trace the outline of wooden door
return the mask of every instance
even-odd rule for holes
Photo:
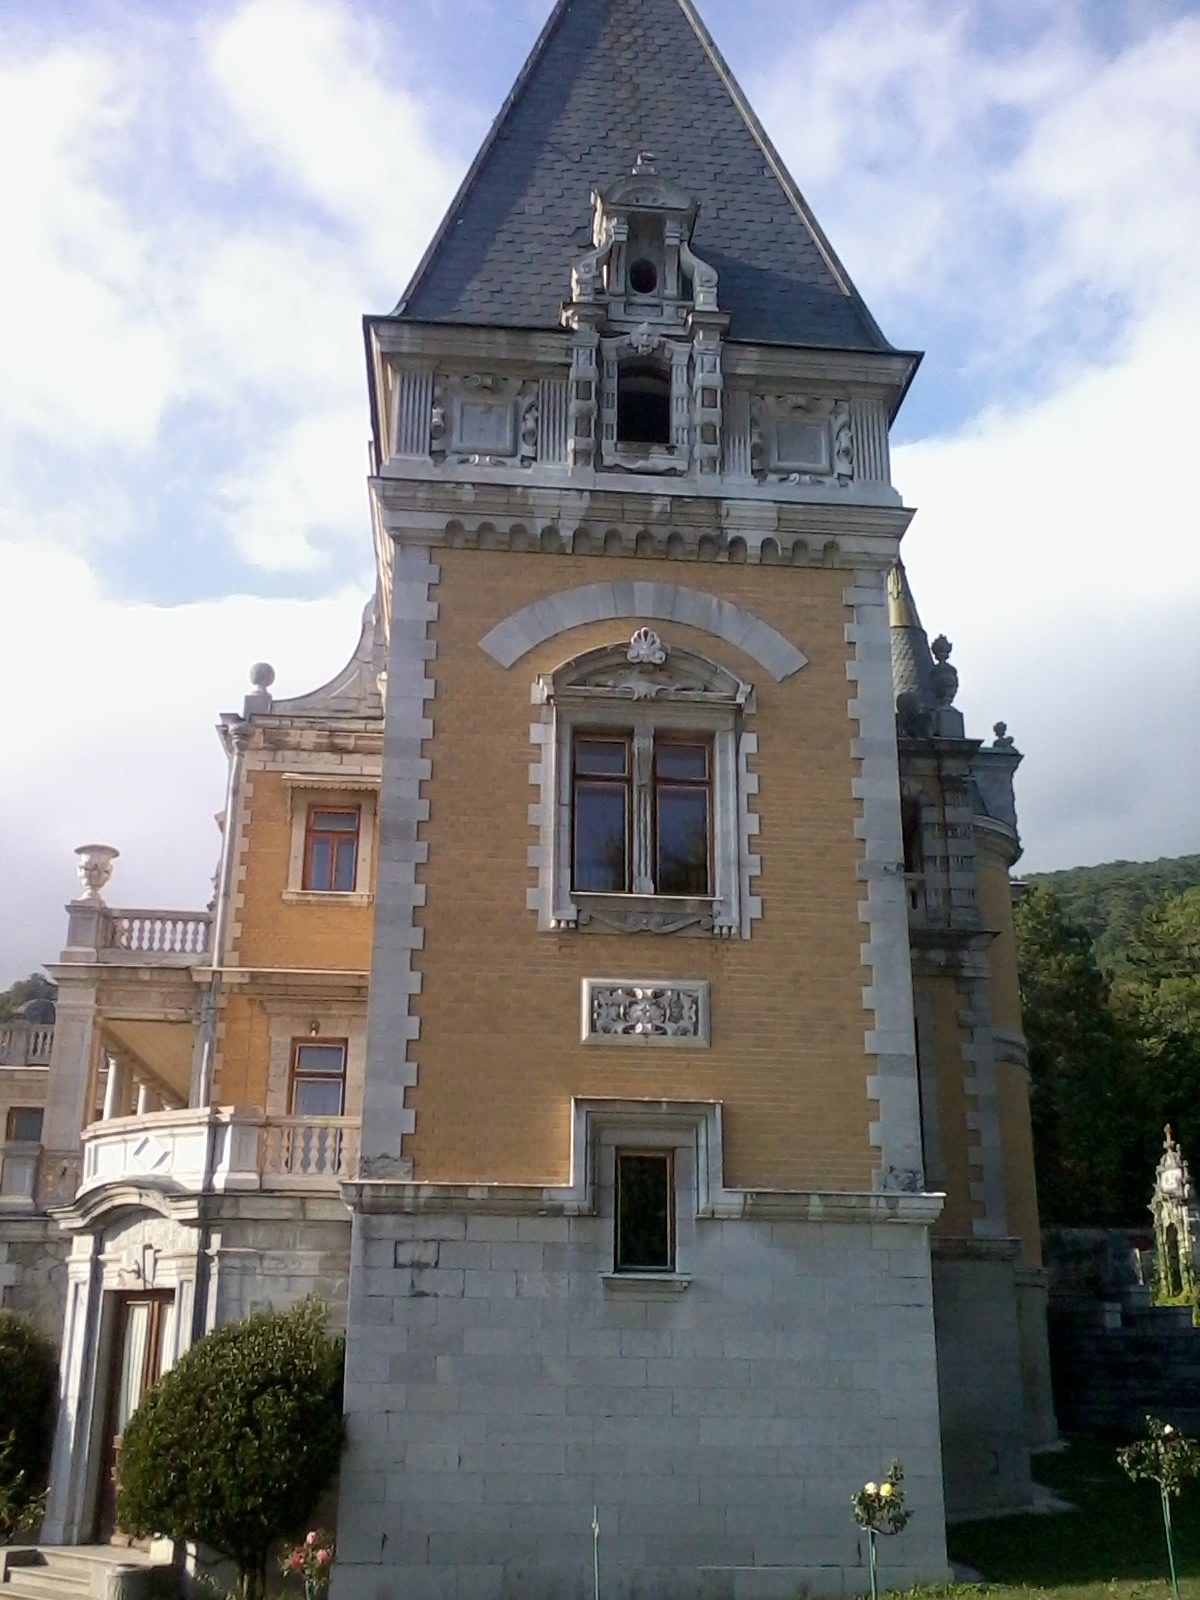
[[[100,1541],[128,1543],[128,1537],[121,1534],[116,1522],[116,1497],[122,1436],[128,1422],[146,1394],[162,1375],[174,1310],[173,1291],[143,1291],[118,1295],[115,1330],[108,1379],[107,1454],[102,1479],[98,1520]]]

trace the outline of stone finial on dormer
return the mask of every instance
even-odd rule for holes
[[[993,726],[993,732],[995,736],[993,748],[1004,751],[1012,752],[1015,748],[1014,738],[1008,734],[1007,725],[1004,721],[998,721]]]

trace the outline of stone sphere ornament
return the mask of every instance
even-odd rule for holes
[[[276,675],[275,670],[271,664],[266,662],[257,662],[250,667],[249,678],[252,685],[259,693],[265,693],[269,691],[275,680]]]

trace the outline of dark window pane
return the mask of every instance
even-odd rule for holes
[[[658,859],[655,886],[658,893],[672,895],[707,895],[709,891],[709,860],[708,790],[703,788],[679,788],[660,785],[657,792]]]
[[[344,892],[354,891],[355,883],[355,868],[357,849],[357,839],[347,837],[334,840],[334,869],[332,886],[334,890]]]
[[[313,830],[358,833],[359,813],[356,809],[350,811],[316,811],[311,814],[310,825]]]
[[[299,1116],[340,1116],[342,1111],[344,1085],[342,1079],[332,1079],[297,1077],[293,1081],[292,1114]]]
[[[316,836],[309,840],[309,868],[304,887],[315,890],[326,890],[331,887],[332,877],[332,841],[326,837]]]
[[[41,1108],[12,1107],[9,1111],[7,1121],[7,1140],[18,1142],[37,1142],[41,1139],[43,1120],[43,1112]]]
[[[659,776],[664,778],[705,781],[708,775],[708,747],[704,745],[690,745],[671,742],[656,743],[655,754],[656,768]]]
[[[627,742],[623,739],[579,739],[575,746],[575,771],[582,775],[624,777],[627,772]]]
[[[671,1156],[663,1154],[617,1154],[616,1236],[615,1264],[618,1271],[669,1271],[674,1269],[673,1186]]]
[[[296,1051],[296,1073],[317,1073],[327,1075],[340,1075],[344,1073],[344,1047],[339,1044],[300,1044]]]
[[[586,892],[624,892],[627,887],[626,856],[627,852],[626,787],[618,784],[577,782],[575,789],[575,841],[574,888]]]

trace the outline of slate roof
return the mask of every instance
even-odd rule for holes
[[[640,149],[653,152],[658,172],[687,188],[700,201],[693,248],[720,273],[720,307],[733,315],[729,337],[749,341],[862,350],[891,349],[838,262],[688,0],[560,0],[396,312],[413,320],[558,329],[561,303],[569,297],[571,267],[591,245],[591,192],[630,172]]]

